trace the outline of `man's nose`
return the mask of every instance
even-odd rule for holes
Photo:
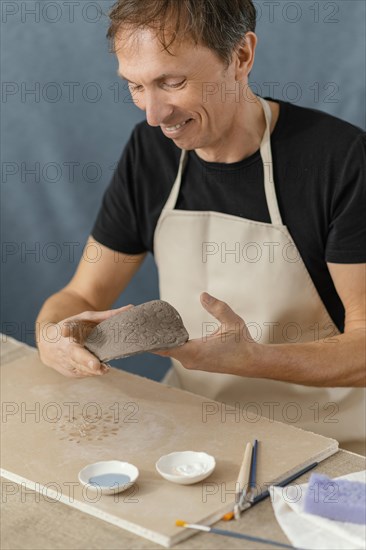
[[[164,121],[168,120],[174,109],[170,103],[167,96],[161,93],[151,93],[145,92],[145,102],[146,120],[150,126],[158,126],[164,122]]]

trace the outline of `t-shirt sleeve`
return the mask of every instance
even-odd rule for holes
[[[355,140],[348,152],[344,161],[342,171],[337,180],[330,208],[330,220],[328,236],[326,247],[326,261],[336,263],[361,263],[366,262],[366,228],[365,217],[366,195],[366,133],[361,133]]]
[[[134,132],[133,132],[122,154],[109,185],[104,194],[101,206],[96,219],[91,234],[96,241],[113,250],[128,254],[139,254],[146,251],[146,247],[141,238],[137,212],[136,195],[136,186]]]

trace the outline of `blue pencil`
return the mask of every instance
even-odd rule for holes
[[[318,465],[318,462],[314,462],[288,477],[281,482],[273,485],[279,487],[284,487],[288,485],[304,474],[306,473]],[[251,505],[254,505],[260,502],[266,498],[270,496],[269,490],[265,490],[265,491],[257,496],[252,500]]]
[[[258,441],[256,438],[254,441],[252,457],[252,461],[250,474],[249,489],[254,489],[256,486],[256,479],[257,463],[257,459]]]
[[[231,531],[214,528],[208,526],[196,524],[190,524],[182,520],[178,520],[174,523],[178,526],[194,529],[201,531],[209,532],[220,535],[242,539],[263,544],[266,544],[283,548],[294,549],[293,546],[269,539],[253,536]]]

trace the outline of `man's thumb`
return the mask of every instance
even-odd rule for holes
[[[200,297],[203,307],[221,323],[228,326],[232,324],[238,323],[243,323],[243,319],[234,312],[226,302],[217,299],[206,292],[203,292]]]

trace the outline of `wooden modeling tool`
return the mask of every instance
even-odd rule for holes
[[[235,519],[239,519],[240,515],[240,512],[242,512],[245,506],[246,500],[250,502],[253,500],[253,492],[256,487],[256,478],[257,460],[257,456],[258,440],[255,439],[253,447],[252,455],[251,460],[248,490],[245,486],[240,497],[238,505],[239,509],[237,514],[235,515]]]
[[[235,496],[235,500],[234,515],[236,519],[240,519],[240,504],[245,498],[247,494],[249,485],[251,468],[252,456],[253,447],[251,443],[247,443],[245,450],[242,464],[240,469],[238,478],[237,483],[237,491]]]

